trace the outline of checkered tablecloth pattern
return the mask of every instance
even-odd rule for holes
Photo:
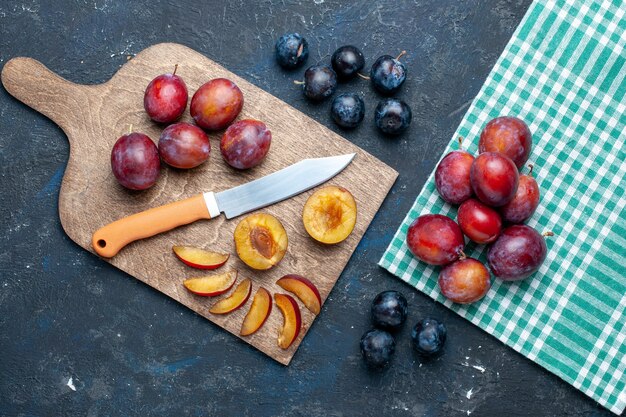
[[[626,405],[626,51],[626,2],[621,0],[597,0],[565,1],[541,0],[533,3],[475,99],[443,154],[458,148],[457,136],[465,137],[464,147],[476,154],[480,131],[489,120],[500,115],[515,115],[526,121],[533,133],[533,148],[530,158],[542,196],[538,209],[528,224],[540,231],[552,230],[556,236],[547,239],[548,257],[537,273],[523,282],[507,283],[495,279],[485,299],[471,305],[454,305],[442,296],[437,284],[438,269],[415,260],[404,243],[408,226],[421,214],[440,213],[456,219],[456,208],[445,203],[438,195],[431,175],[380,261],[380,265],[411,285],[453,310],[524,355],[557,375],[615,413],[622,413]],[[465,248],[468,255],[486,261],[486,248],[470,244]]]

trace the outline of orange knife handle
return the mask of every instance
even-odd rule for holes
[[[201,219],[208,219],[212,217],[209,213],[203,194],[199,194],[190,198],[150,209],[115,221],[97,230],[92,237],[92,245],[94,249],[100,256],[108,258],[113,257],[125,246],[134,241],[152,236]]]

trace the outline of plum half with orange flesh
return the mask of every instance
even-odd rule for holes
[[[279,220],[268,214],[259,213],[248,216],[239,222],[235,230],[234,237],[237,253],[240,259],[249,266],[254,269],[261,270],[265,270],[269,269],[281,261],[287,249],[288,244],[288,240],[286,232]]]
[[[310,196],[304,206],[303,213],[303,221],[305,229],[312,238],[322,243],[329,244],[333,244],[338,243],[346,239],[354,229],[356,223],[357,211],[356,201],[350,192],[344,188],[337,186],[327,186],[318,190]]]

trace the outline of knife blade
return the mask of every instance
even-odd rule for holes
[[[134,241],[152,236],[198,220],[215,218],[223,212],[228,219],[274,204],[308,190],[331,179],[352,162],[355,153],[329,157],[306,159],[268,175],[244,184],[217,193],[207,192],[185,199],[143,211],[113,222],[97,230],[92,237],[92,246],[98,255],[109,258],[114,256],[125,246]]]

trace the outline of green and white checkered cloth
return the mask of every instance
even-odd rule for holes
[[[440,213],[456,219],[456,209],[439,198],[432,173],[379,263],[393,274],[453,310],[524,355],[549,370],[615,413],[622,413],[626,405],[626,134],[626,2],[619,0],[597,0],[565,1],[541,0],[533,3],[469,109],[444,153],[458,148],[457,137],[462,136],[469,151],[476,154],[479,135],[486,122],[499,115],[515,115],[526,121],[533,133],[533,147],[529,162],[535,165],[533,172],[541,191],[540,205],[528,224],[540,231],[552,230],[556,236],[547,239],[548,252],[547,259],[536,274],[521,282],[508,284],[497,279],[484,299],[468,306],[452,304],[441,295],[437,282],[439,268],[430,267],[412,256],[405,243],[407,228],[421,214]],[[470,244],[465,248],[468,255],[486,261],[486,247]]]

